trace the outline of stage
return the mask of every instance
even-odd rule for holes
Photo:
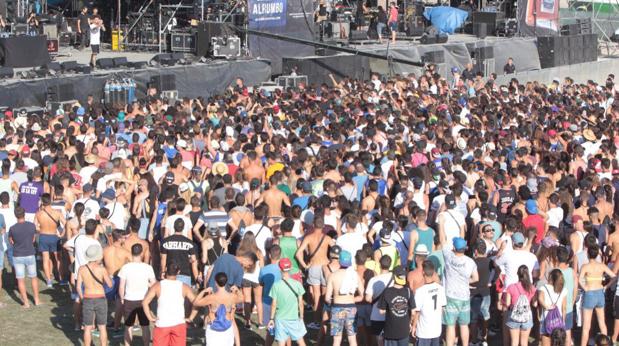
[[[257,85],[270,79],[271,72],[270,62],[264,60],[247,58],[236,60],[211,60],[204,63],[194,62],[189,65],[178,65],[170,67],[148,67],[140,69],[130,69],[126,68],[106,70],[97,69],[88,74],[60,74],[43,78],[27,79],[19,79],[19,72],[32,69],[22,68],[16,70],[16,78],[0,81],[0,106],[18,107],[29,106],[45,106],[47,98],[48,89],[58,87],[63,101],[74,99],[80,101],[85,101],[88,95],[92,95],[98,100],[103,98],[105,84],[108,79],[115,78],[133,78],[136,83],[136,95],[139,99],[145,95],[146,89],[153,76],[170,76],[175,80],[176,88],[180,97],[205,97],[222,92],[239,77],[243,78],[247,85]],[[63,48],[55,61],[59,62],[70,61],[76,61],[82,64],[87,64],[90,57],[90,49],[80,50]],[[148,62],[156,54],[150,53],[120,52],[102,51],[99,58],[114,57],[126,57],[129,62],[143,61]]]

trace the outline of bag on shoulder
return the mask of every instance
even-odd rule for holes
[[[559,298],[552,304],[556,306],[553,309],[549,310],[544,321],[544,327],[546,334],[550,335],[556,329],[561,329],[565,330],[565,324],[562,316],[558,306],[556,305]],[[548,296],[550,296],[550,293],[546,287],[546,289],[548,292]]]
[[[510,313],[510,319],[514,321],[514,322],[523,323],[529,322],[531,320],[532,316],[529,300],[527,298],[526,294],[521,294],[518,298]]]

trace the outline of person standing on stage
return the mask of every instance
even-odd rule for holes
[[[99,15],[94,15],[91,20],[90,25],[90,44],[92,51],[90,66],[94,69],[96,61],[96,57],[100,50],[100,40],[101,32],[106,30],[102,20]]]
[[[88,7],[84,6],[78,17],[77,26],[77,31],[79,36],[80,42],[79,50],[83,50],[85,47],[89,38],[89,24]]]
[[[391,2],[389,12],[388,21],[388,25],[391,31],[392,43],[395,43],[398,29],[398,8],[395,2]]]

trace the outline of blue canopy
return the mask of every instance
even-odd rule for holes
[[[438,7],[426,7],[424,11],[424,17],[428,20],[442,33],[453,34],[455,30],[463,25],[468,16],[468,12],[455,8],[443,6]]]

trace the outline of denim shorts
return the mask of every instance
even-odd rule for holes
[[[477,321],[481,317],[484,321],[488,321],[490,318],[490,314],[489,310],[491,302],[491,298],[490,295],[482,296],[477,295],[477,296],[472,297],[471,304],[471,321]]]
[[[40,234],[39,237],[38,248],[39,252],[58,252],[60,238],[56,235],[44,234]]]
[[[510,329],[528,330],[532,329],[533,325],[533,320],[532,315],[530,316],[529,321],[523,323],[514,321],[510,318],[510,314],[511,310],[507,312],[507,317],[506,326]]]
[[[574,324],[574,313],[572,310],[571,312],[567,312],[565,318],[565,324],[566,330],[570,330],[573,328]]]
[[[429,339],[425,339],[419,338],[417,340],[416,346],[440,346],[440,337],[436,337],[436,338]]]
[[[598,290],[586,291],[584,292],[582,306],[583,309],[592,310],[596,308],[604,308],[605,304],[605,297],[603,288]]]
[[[26,271],[29,278],[37,278],[37,271],[36,260],[34,255],[31,256],[19,257],[13,257],[15,273],[17,279],[22,279],[26,277]]]
[[[181,274],[177,275],[176,279],[181,282],[185,284],[190,287],[191,287],[191,276],[183,275],[179,275]]]

